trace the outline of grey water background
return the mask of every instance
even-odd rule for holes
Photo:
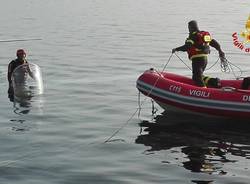
[[[201,29],[210,31],[213,37],[219,41],[229,60],[243,70],[243,76],[248,76],[250,69],[250,55],[234,47],[232,41],[232,33],[243,31],[249,12],[250,1],[230,0],[190,1],[178,0],[174,1],[166,0],[42,0],[1,0],[0,13],[0,40],[38,38],[42,40],[0,43],[0,77],[1,81],[0,102],[0,183],[26,184],[41,183],[63,183],[67,184],[90,183],[144,183],[184,183],[221,184],[237,183],[244,184],[249,182],[250,127],[247,122],[226,121],[183,115],[169,115],[159,108],[153,125],[151,121],[151,102],[147,98],[143,104],[140,118],[131,115],[138,109],[138,92],[135,86],[136,79],[142,72],[152,67],[161,70],[168,59],[172,48],[183,44],[188,33],[187,22],[192,19],[197,19]],[[6,76],[8,63],[15,58],[15,51],[19,48],[24,48],[27,52],[27,59],[40,66],[43,74],[45,94],[27,101],[12,103],[7,97],[7,83]],[[191,76],[191,71],[174,55],[165,70]],[[208,74],[225,78],[233,78],[232,74],[223,74],[218,65],[205,72]],[[217,60],[217,53],[212,49],[209,66]],[[107,143],[102,144],[123,125],[127,125]],[[185,53],[177,53],[185,62],[190,65]]]

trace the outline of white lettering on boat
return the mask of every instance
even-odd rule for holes
[[[210,96],[210,92],[208,92],[197,90],[190,90],[190,95],[193,96],[201,97],[208,98]]]
[[[246,95],[243,95],[242,97],[242,101],[249,102],[250,100],[250,96]]]
[[[170,85],[169,90],[170,91],[176,93],[180,93],[181,91],[181,87],[180,86]]]

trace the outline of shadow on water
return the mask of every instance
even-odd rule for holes
[[[181,149],[182,157],[180,160],[186,160],[181,162],[181,164],[184,168],[193,172],[226,175],[227,171],[223,167],[224,164],[229,163],[234,164],[238,160],[232,160],[232,156],[239,156],[246,159],[250,159],[250,136],[249,132],[250,128],[250,122],[237,120],[208,118],[201,116],[187,114],[171,113],[167,114],[165,111],[164,113],[155,117],[153,122],[143,121],[139,125],[144,129],[142,133],[146,133],[138,136],[135,142],[139,144],[143,144],[151,147],[147,151],[148,153],[162,150],[170,150],[177,147]],[[213,181],[191,181],[194,183],[210,183]]]

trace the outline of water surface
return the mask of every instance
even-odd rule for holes
[[[139,119],[136,112],[138,105],[138,92],[135,86],[136,79],[144,71],[152,67],[161,70],[170,56],[171,49],[184,43],[187,33],[187,22],[192,19],[196,19],[202,29],[207,30],[220,42],[230,61],[244,70],[244,75],[248,75],[249,67],[249,56],[233,46],[231,33],[242,31],[249,13],[249,2],[221,0],[213,0],[206,2],[199,0],[193,2],[156,0],[123,1],[119,0],[52,0],[13,0],[5,1],[1,0],[0,15],[0,40],[37,38],[42,40],[19,42],[11,42],[1,43],[0,56],[0,75],[1,83],[0,98],[1,102],[0,139],[1,148],[0,161],[0,183],[24,184],[35,183],[70,183],[74,184],[81,183],[144,183],[243,183],[249,183],[249,147],[248,124],[234,121],[229,123],[217,120],[201,118],[191,117],[163,114],[160,108],[151,126],[151,101],[146,99]],[[45,91],[44,95],[24,101],[12,103],[7,97],[7,86],[6,75],[8,63],[15,58],[15,51],[19,48],[24,48],[28,53],[27,59],[42,68]],[[190,76],[191,72],[177,57],[173,57],[166,70]],[[233,74],[223,74],[217,65],[206,73],[226,78],[232,78]],[[217,60],[217,55],[214,50],[210,57],[210,65]],[[102,143],[124,125],[126,125],[107,143]],[[190,65],[185,53],[177,53],[185,62]]]

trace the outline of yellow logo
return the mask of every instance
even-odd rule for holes
[[[244,42],[245,43],[246,43],[250,42],[250,14],[249,16],[245,26],[245,30],[242,31],[240,35],[245,39]]]
[[[233,40],[233,42],[235,46],[236,47],[246,52],[250,53],[250,48],[246,48],[245,45],[248,43],[250,43],[250,14],[246,22],[245,26],[245,30],[241,31],[240,36],[244,39],[243,41],[239,41],[237,32],[236,32],[232,34]]]
[[[211,40],[211,36],[209,35],[205,35],[204,38],[205,42],[210,42]]]

